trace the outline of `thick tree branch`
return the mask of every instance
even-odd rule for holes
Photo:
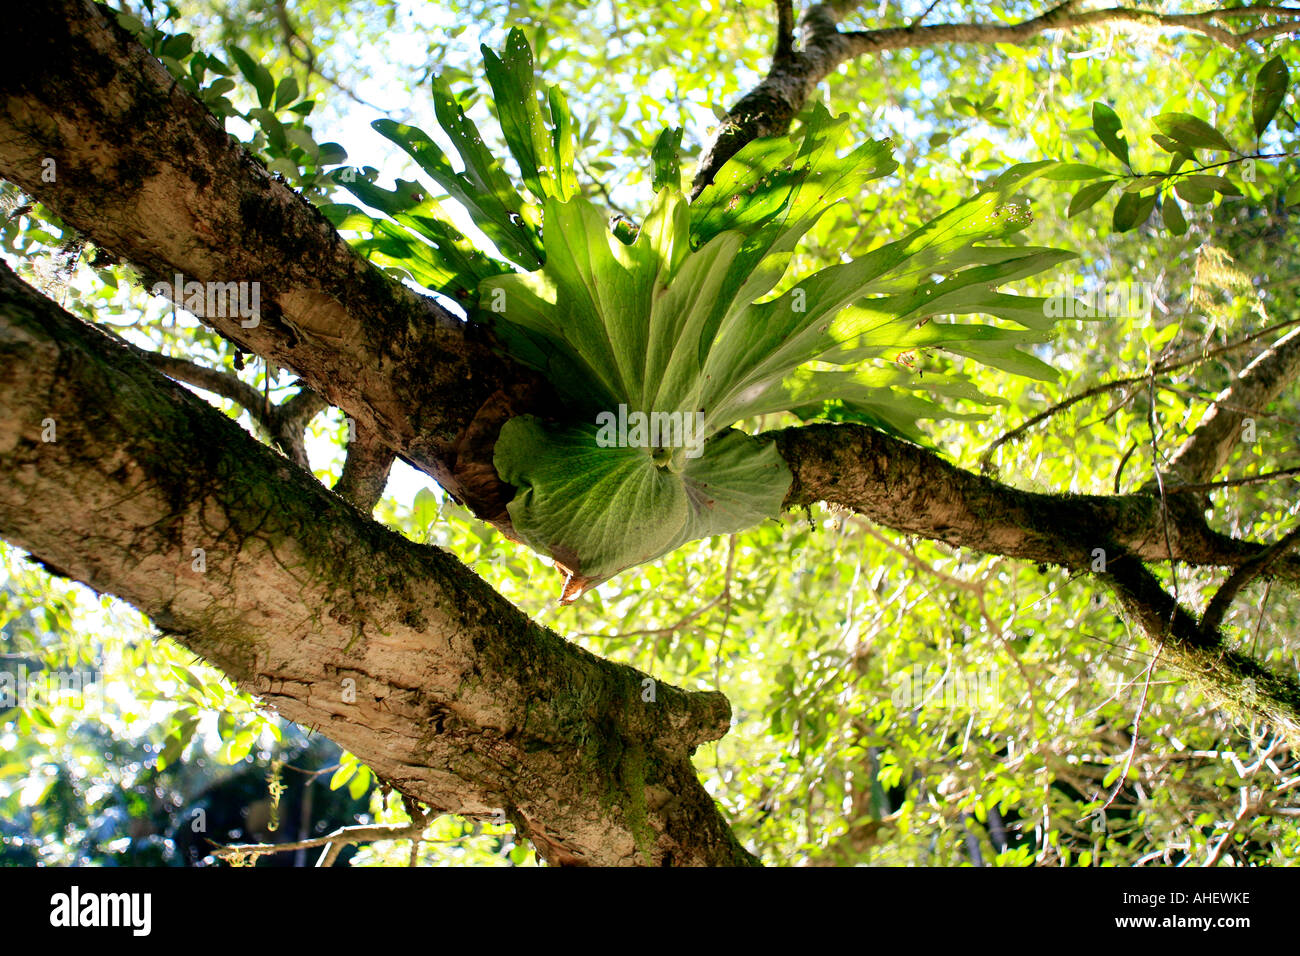
[[[113,21],[111,11],[82,0],[54,0],[31,6],[9,23],[9,53],[0,62],[0,174],[33,195],[97,244],[140,269],[148,285],[183,281],[258,283],[262,315],[254,326],[238,315],[203,315],[204,321],[242,347],[298,374],[312,389],[374,432],[479,514],[508,529],[505,504],[513,494],[487,463],[461,460],[465,448],[479,448],[517,408],[526,407],[545,387],[536,376],[498,355],[485,333],[401,285],[357,257],[318,211],[273,177],[222,130],[206,108],[177,85],[161,65]]]
[[[1131,553],[1151,562],[1169,559],[1160,498],[1150,494],[1108,496],[1036,493],[1019,490],[954,466],[932,452],[865,427],[852,425],[811,425],[770,433],[795,476],[785,504],[789,509],[821,501],[849,508],[888,528],[984,552],[1074,568],[1090,568],[1098,548],[1108,554]],[[1175,559],[1194,565],[1236,567],[1265,551],[1264,546],[1228,537],[1211,530],[1192,496],[1173,494],[1168,497],[1170,542]],[[1288,557],[1275,564],[1273,572],[1289,581],[1300,582],[1300,562]]]
[[[1169,466],[1185,484],[1208,483],[1227,463],[1232,451],[1242,440],[1244,419],[1250,416],[1244,409],[1265,409],[1300,375],[1300,327],[1288,333],[1254,359],[1220,395],[1188,439],[1172,456]]]
[[[1160,649],[1162,662],[1216,705],[1239,719],[1261,718],[1276,728],[1295,747],[1300,746],[1300,685],[1293,676],[1274,673],[1248,655],[1229,649],[1219,630],[1207,628],[1173,599],[1140,561],[1130,555],[1107,563],[1107,570],[1097,576],[1110,585],[1123,607]]]
[[[696,777],[688,756],[699,743],[722,736],[729,726],[729,706],[721,693],[684,693],[632,669],[596,658],[529,620],[447,552],[415,544],[365,518],[307,474],[256,442],[233,421],[139,360],[111,336],[67,314],[0,267],[0,533],[53,570],[133,603],[165,631],[299,724],[319,728],[405,794],[434,808],[483,818],[501,808],[545,858],[556,863],[736,864],[749,862]]]
[[[841,31],[837,24],[846,4],[818,3],[809,8],[801,22],[802,48],[785,57],[776,56],[767,76],[729,110],[708,150],[703,154],[694,178],[693,193],[697,195],[712,180],[722,165],[752,138],[783,134],[817,85],[843,63],[855,57],[895,50],[958,44],[1026,43],[1047,32],[1108,25],[1131,25],[1153,30],[1198,33],[1234,50],[1278,35],[1300,33],[1300,6],[1258,5],[1185,14],[1166,14],[1126,7],[1081,11],[1077,0],[1068,0],[1031,19],[1014,24],[966,22],[926,25],[916,22],[908,26],[859,31]],[[1258,19],[1276,16],[1280,21],[1234,31],[1220,23],[1228,21]]]

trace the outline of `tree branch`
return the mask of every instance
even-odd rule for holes
[[[1214,704],[1240,719],[1262,718],[1286,736],[1292,747],[1300,746],[1300,685],[1293,676],[1274,673],[1249,656],[1228,648],[1220,632],[1205,628],[1194,616],[1177,604],[1142,563],[1131,555],[1107,562],[1107,570],[1097,576],[1109,584],[1122,605],[1163,652],[1164,664],[1202,693]]]
[[[267,407],[262,393],[233,374],[178,358],[157,353],[125,343],[132,352],[172,379],[189,384],[227,399],[242,407],[299,467],[310,468],[305,448],[305,431],[312,418],[328,407],[328,402],[306,387],[280,405]]]
[[[384,443],[379,435],[368,428],[357,424],[355,438],[348,443],[343,470],[333,490],[351,502],[360,510],[366,513],[371,513],[384,492],[395,456],[394,452]]]
[[[1190,495],[1173,493],[1168,496],[1168,548],[1160,496],[1146,493],[1112,496],[1038,493],[1023,491],[954,466],[928,450],[859,425],[810,425],[769,433],[795,476],[784,505],[790,509],[821,501],[848,508],[894,530],[984,552],[1085,570],[1091,567],[1099,548],[1108,556],[1129,552],[1146,561],[1168,560],[1170,547],[1176,560],[1199,566],[1236,567],[1266,550],[1264,546],[1219,534],[1208,527],[1198,504]],[[1292,582],[1300,582],[1300,562],[1288,557],[1278,563],[1276,574]]]
[[[1220,395],[1188,439],[1172,456],[1170,466],[1185,483],[1208,483],[1227,463],[1233,449],[1241,440],[1244,419],[1248,417],[1245,408],[1267,408],[1300,374],[1300,327],[1290,331],[1252,361]]]
[[[479,818],[501,809],[550,863],[750,864],[695,774],[688,756],[698,744],[726,733],[731,708],[718,692],[689,693],[583,651],[526,617],[444,550],[415,544],[365,518],[306,474],[257,442],[228,417],[155,371],[110,336],[62,311],[0,267],[0,517],[0,534],[60,573],[127,600],[149,616],[161,630],[212,663],[290,720],[321,729],[403,793],[431,807]]]
[[[1067,0],[1038,16],[1016,24],[976,23],[972,22],[922,25],[920,19],[908,26],[859,31],[841,31],[836,25],[845,5],[821,2],[809,8],[801,23],[802,49],[785,58],[775,58],[767,76],[732,107],[701,159],[693,182],[693,196],[711,182],[721,166],[749,141],[757,137],[783,134],[817,84],[843,63],[854,57],[893,50],[925,48],[942,44],[1024,44],[1047,32],[1117,24],[1166,31],[1189,32],[1205,36],[1234,50],[1274,36],[1300,32],[1300,7],[1259,5],[1186,14],[1166,14],[1124,7],[1078,12],[1078,0]],[[1256,19],[1269,16],[1286,18],[1281,22],[1235,32],[1214,21]]]
[[[1232,602],[1244,587],[1265,571],[1293,546],[1300,537],[1299,525],[1273,545],[1236,569],[1214,595],[1203,614],[1201,627],[1206,631],[1217,632]]]
[[[793,0],[776,0],[777,14],[777,32],[772,59],[774,63],[785,62],[793,58],[794,46],[794,34],[795,24],[793,8]]]

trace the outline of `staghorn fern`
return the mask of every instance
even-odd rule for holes
[[[922,383],[888,356],[937,347],[1019,375],[1050,380],[1056,372],[1017,346],[1043,340],[1051,325],[1039,298],[998,293],[997,286],[1047,269],[1074,254],[1051,249],[983,244],[1021,230],[1031,219],[1014,190],[1052,164],[1026,164],[1009,170],[978,194],[904,237],[854,260],[820,270],[772,295],[785,276],[797,244],[829,209],[895,169],[888,141],[869,142],[839,156],[849,117],[832,118],[820,104],[805,114],[799,134],[753,141],[737,153],[692,203],[682,195],[676,150],[681,131],[666,131],[653,150],[655,200],[640,229],[609,228],[605,215],[576,191],[570,115],[558,90],[548,90],[549,124],[534,89],[532,53],[521,31],[511,30],[502,58],[483,48],[503,134],[534,202],[525,201],[445,85],[434,83],[436,117],[461,157],[460,173],[423,131],[384,120],[374,123],[462,206],[512,266],[473,248],[422,186],[399,180],[391,192],[363,179],[339,182],[390,219],[374,219],[348,205],[325,209],[337,226],[372,232],[357,245],[374,260],[464,304],[476,319],[490,324],[512,357],[544,372],[563,398],[568,415],[556,422],[523,415],[504,424],[493,459],[500,476],[519,490],[508,506],[515,532],[529,546],[552,557],[566,578],[561,601],[571,601],[592,585],[698,538],[739,531],[779,513],[792,476],[773,446],[731,426],[771,411],[864,422],[919,441],[918,418],[959,417],[928,398],[996,403],[952,373]],[[610,446],[612,419],[677,425],[667,440],[632,431],[629,442]],[[931,317],[975,313],[1009,319],[1022,328],[934,322]]]

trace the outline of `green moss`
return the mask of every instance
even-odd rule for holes
[[[644,746],[638,743],[626,748],[619,769],[619,778],[627,798],[625,805],[625,824],[632,833],[638,851],[647,867],[653,864],[652,850],[654,841],[653,832],[649,824],[646,797],[647,758]]]

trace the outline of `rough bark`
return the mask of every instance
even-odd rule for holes
[[[1226,465],[1233,449],[1241,442],[1244,420],[1271,404],[1300,374],[1300,327],[1288,333],[1254,359],[1216,399],[1198,426],[1171,458],[1170,468],[1185,484],[1207,483]]]
[[[1189,494],[1170,494],[1163,510],[1158,494],[1103,496],[1027,492],[959,468],[929,451],[865,427],[849,425],[809,425],[771,434],[796,477],[785,502],[791,508],[822,501],[847,507],[886,527],[963,547],[1085,571],[1091,568],[1097,548],[1112,556],[1127,552],[1147,561],[1179,560],[1193,565],[1236,567],[1265,551],[1265,546],[1216,533],[1206,523],[1199,500]],[[1293,556],[1274,563],[1272,572],[1288,581],[1300,581],[1300,563]]]
[[[260,445],[225,416],[157,372],[108,335],[65,313],[0,267],[0,534],[44,561],[46,568],[125,599],[149,615],[160,629],[207,659],[292,721],[318,729],[354,753],[397,789],[439,810],[483,818],[501,808],[547,860],[567,864],[749,864],[690,763],[693,748],[727,732],[730,706],[719,693],[687,693],[633,669],[601,660],[529,620],[447,552],[415,544],[368,520],[289,461]]]

